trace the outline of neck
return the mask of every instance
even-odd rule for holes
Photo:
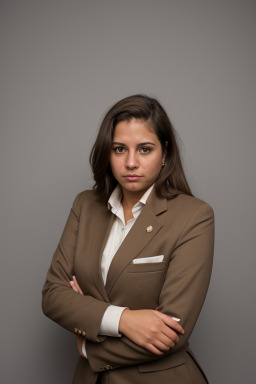
[[[135,204],[139,201],[142,196],[143,196],[144,192],[143,193],[133,194],[135,193],[130,194],[126,192],[125,194],[123,191],[123,196],[122,201],[123,209],[124,213],[125,223],[127,223],[127,221],[133,218],[132,209]]]
[[[147,191],[146,190],[135,192],[123,191],[123,195],[122,202],[123,207],[129,210],[132,210],[133,206],[137,203],[144,194]]]

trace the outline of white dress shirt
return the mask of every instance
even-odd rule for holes
[[[137,219],[146,203],[148,197],[154,186],[154,184],[148,189],[137,203],[133,206],[132,210],[133,218],[131,219],[125,224],[124,213],[121,198],[122,200],[122,191],[120,186],[118,185],[112,193],[108,201],[108,209],[116,216],[103,252],[101,263],[101,270],[104,284],[106,284],[106,280],[110,265],[115,254]],[[118,331],[120,318],[125,307],[110,305],[106,310],[103,316],[99,332],[99,335],[103,335],[115,337],[120,337],[121,335]],[[85,346],[85,338],[83,341],[82,350],[85,357],[87,358]]]

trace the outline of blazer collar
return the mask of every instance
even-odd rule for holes
[[[146,203],[155,215],[157,216],[162,213],[168,210],[167,201],[167,199],[165,198],[160,198],[156,195],[155,188],[153,188],[153,189],[147,200],[147,203]]]
[[[108,296],[119,276],[122,272],[151,240],[152,240],[162,227],[163,223],[158,216],[167,210],[167,199],[157,197],[154,188],[153,188],[141,213],[116,253],[111,263],[108,273],[106,284],[104,287],[101,270],[101,259],[115,216],[112,212],[108,210],[107,206],[100,203],[95,206],[95,212],[94,216],[91,220],[94,230],[93,229],[92,251],[90,255],[90,263],[92,274],[95,280],[95,284],[105,301],[109,301]],[[152,232],[147,232],[147,227],[152,226]]]
[[[120,185],[117,185],[112,193],[109,198],[108,203],[108,209],[112,211],[114,213],[119,209],[122,203],[122,191]],[[148,198],[154,188],[155,183],[152,186],[147,189],[147,190],[140,199],[135,205],[135,206],[140,203],[143,205],[145,205]]]

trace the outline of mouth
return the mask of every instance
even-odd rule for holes
[[[129,181],[136,181],[140,179],[141,177],[141,176],[134,174],[127,174],[129,175],[125,175],[124,178]]]

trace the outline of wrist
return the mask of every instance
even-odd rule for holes
[[[130,313],[130,309],[129,308],[125,308],[122,313],[120,318],[118,330],[121,333],[125,333],[126,326],[127,322],[127,316],[129,311]]]

